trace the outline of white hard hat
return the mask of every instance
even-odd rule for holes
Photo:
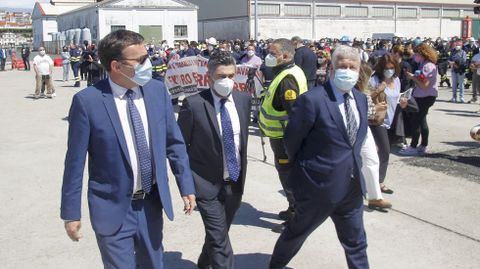
[[[217,40],[213,37],[211,37],[207,39],[207,44],[216,45],[217,44]]]

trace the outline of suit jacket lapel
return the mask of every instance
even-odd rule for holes
[[[243,147],[246,143],[246,137],[245,130],[248,130],[248,126],[244,126],[247,122],[247,118],[246,120],[245,117],[244,113],[242,113],[245,109],[245,107],[240,98],[238,98],[238,92],[234,91],[233,91],[232,95],[235,105],[239,119],[240,125],[240,141],[241,143],[240,148],[242,149]],[[240,152],[241,156],[243,154],[241,150]]]
[[[325,91],[328,96],[328,98],[327,107],[330,112],[331,115],[340,130],[342,130],[342,134],[345,140],[350,144],[350,143],[344,121],[339,109],[335,95],[329,81],[328,80],[325,84]]]
[[[360,121],[358,126],[357,137],[356,141],[358,141],[358,137],[360,134],[360,130],[362,130],[364,124],[368,122],[368,121],[366,118],[367,115],[363,112],[363,114],[361,108],[365,106],[365,102],[364,104],[365,99],[360,95],[364,95],[354,89],[353,90],[353,96],[354,94],[357,110],[359,114],[359,121]]]
[[[159,105],[154,102],[155,98],[152,94],[150,88],[144,87],[139,87],[142,92],[147,117],[149,133],[150,149],[153,154],[154,160],[157,160],[158,156],[156,156],[156,148],[157,150],[156,141],[158,140],[153,138],[160,138],[161,133],[157,127],[159,124],[154,122],[154,119],[158,119],[158,115],[154,115],[151,113],[155,113],[155,107]]]
[[[216,115],[216,113],[212,94],[210,90],[209,89],[207,94],[206,92],[205,96],[206,102],[204,102],[205,109],[207,113],[209,119],[214,127],[218,138],[222,141],[220,133],[220,131]]]
[[[110,85],[109,80],[104,80],[98,87],[102,89],[104,98],[103,101],[110,119],[114,128],[118,141],[125,156],[130,166],[131,164],[125,137],[123,131],[118,113]]]

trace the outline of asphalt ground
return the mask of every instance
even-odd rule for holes
[[[393,209],[383,212],[365,209],[364,220],[369,244],[368,251],[371,268],[480,268],[480,191],[479,178],[480,172],[479,149],[480,143],[470,140],[469,129],[480,122],[479,105],[447,103],[451,96],[451,89],[441,88],[438,100],[432,108],[428,119],[430,126],[430,154],[424,157],[403,157],[391,154],[386,184],[396,192],[392,195],[384,195],[393,205]],[[59,217],[60,195],[68,124],[66,118],[72,97],[79,89],[72,87],[73,81],[61,82],[61,68],[55,68],[54,75],[57,98],[33,100],[34,72],[12,71],[0,72],[0,170],[2,174],[0,182],[0,268],[102,268],[101,260],[89,219],[85,194],[82,205],[83,237],[79,243],[71,242],[66,235]],[[269,230],[279,223],[276,214],[286,208],[287,204],[274,168],[271,149],[266,145],[267,159],[264,163],[258,130],[252,125],[248,151],[249,161],[246,188],[242,205],[237,213],[230,232],[237,268],[266,268],[278,235]],[[203,242],[204,230],[198,211],[189,217],[182,214],[182,203],[175,184],[171,183],[176,219],[172,222],[165,219],[164,227],[165,269],[194,269]],[[346,268],[346,262],[332,222],[328,220],[310,236],[288,267],[297,269],[326,268]]]

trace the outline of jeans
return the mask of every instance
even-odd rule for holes
[[[63,79],[64,81],[68,81],[69,79],[69,73],[70,63],[63,63]]]
[[[459,96],[461,101],[465,100],[464,99],[464,84],[465,74],[460,74],[453,71],[452,72],[452,98],[455,102],[457,99],[457,88],[459,91]]]

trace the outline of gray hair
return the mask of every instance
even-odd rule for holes
[[[336,67],[337,61],[344,59],[350,59],[356,61],[361,62],[360,56],[358,51],[357,48],[349,47],[351,46],[341,45],[337,45],[332,55],[332,66],[334,70]]]
[[[224,51],[215,51],[210,57],[207,65],[208,71],[207,71],[209,75],[213,76],[214,73],[218,66],[223,65],[232,65],[236,67],[236,63],[235,59],[230,52]]]
[[[293,59],[295,54],[295,48],[292,41],[289,40],[284,38],[281,38],[274,40],[272,43],[278,44],[280,47],[280,52],[287,55],[289,60]]]

